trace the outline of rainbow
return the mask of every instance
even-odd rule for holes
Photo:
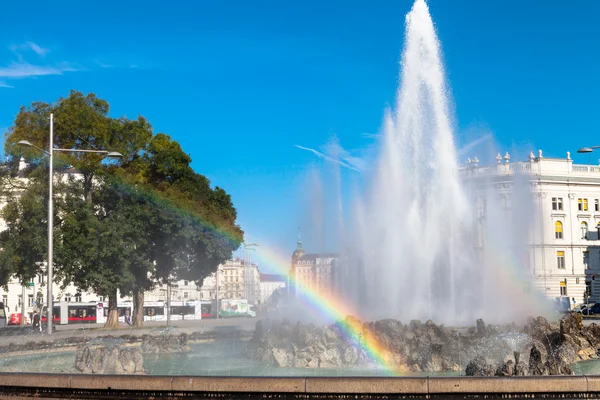
[[[319,311],[323,316],[337,322],[337,326],[341,328],[346,340],[362,348],[369,357],[374,360],[385,374],[397,376],[406,371],[399,367],[393,356],[378,339],[375,335],[364,329],[362,324],[358,319],[351,317],[355,314],[348,307],[347,302],[340,297],[318,292],[309,286],[303,285],[299,282],[289,273],[291,258],[283,256],[271,248],[261,246],[257,255],[271,268],[288,277],[290,283],[294,284],[314,309]]]
[[[291,258],[282,256],[281,253],[259,241],[261,245],[257,255],[264,263],[268,267],[287,277],[289,283],[294,285],[302,294],[302,298],[306,301],[326,319],[336,322],[347,341],[361,348],[371,360],[376,362],[382,373],[393,376],[401,376],[406,370],[401,359],[387,348],[374,334],[364,327],[360,320],[351,316],[357,315],[356,311],[350,309],[347,302],[339,296],[319,292],[312,288],[299,282],[290,274]],[[135,192],[150,201],[201,225],[204,233],[225,242],[224,244],[234,249],[238,247],[241,242],[240,231],[220,226],[191,210],[187,210],[186,204],[180,204],[166,198],[156,191],[143,185],[133,185],[122,178],[113,181],[122,191],[131,194]],[[497,273],[497,282],[505,289],[507,294],[514,295],[523,290],[521,284],[523,271],[519,271],[517,267],[519,263],[496,251],[496,256],[489,260],[497,264],[493,268]],[[522,308],[532,311],[548,307],[547,299],[543,296],[520,296],[530,304],[521,304]]]

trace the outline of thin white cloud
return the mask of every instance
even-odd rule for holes
[[[458,155],[461,156],[465,155],[466,153],[478,145],[488,140],[492,139],[492,135],[488,133],[483,136],[472,141],[468,143],[464,146],[458,150]]]
[[[341,166],[355,171],[359,172],[362,170],[356,165],[350,164],[347,160],[339,159],[334,158],[325,154],[314,149],[298,145],[294,146],[298,148],[307,151],[311,152],[320,158],[324,159],[324,160],[338,164]]]
[[[95,63],[102,68],[112,68],[116,67],[114,65],[105,63],[99,60],[94,60]]]
[[[14,52],[17,53],[21,51],[25,51],[30,50],[36,53],[38,56],[43,57],[48,53],[50,52],[50,50],[30,41],[27,42],[22,44],[10,46],[9,49]]]
[[[3,81],[0,81],[0,88],[14,88],[14,86],[12,86]]]
[[[56,75],[61,75],[65,72],[74,72],[80,70],[67,64],[63,64],[55,66],[41,65],[36,65],[25,62],[19,62],[15,63],[13,62],[7,67],[0,68],[0,78],[9,78],[13,79],[18,78],[23,78],[39,76]]]

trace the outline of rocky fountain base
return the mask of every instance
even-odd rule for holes
[[[123,341],[118,339],[102,339],[91,341],[78,348],[75,357],[75,370],[82,373],[93,374],[144,374],[143,359],[141,352],[138,348],[125,348],[121,347]]]
[[[143,354],[158,354],[184,352],[189,351],[188,342],[188,335],[184,333],[176,334],[170,329],[162,329],[150,335],[143,335],[140,347],[124,347],[124,339],[111,339],[105,338],[92,340],[80,346],[77,350],[75,357],[74,370],[81,373],[98,374],[145,374],[143,363]]]
[[[286,320],[280,321],[262,320],[257,322],[255,332],[246,350],[246,355],[251,358],[271,362],[280,367],[321,368],[376,368],[385,363],[385,368],[409,372],[456,372],[465,371],[466,375],[479,376],[504,375],[564,375],[573,373],[570,364],[598,357],[597,350],[600,345],[600,327],[595,324],[583,326],[581,316],[573,313],[564,315],[560,321],[550,323],[544,317],[530,318],[524,326],[519,327],[515,324],[497,325],[486,325],[482,320],[478,320],[476,326],[466,329],[449,328],[429,321],[422,323],[416,320],[406,325],[396,320],[388,319],[375,322],[362,322],[352,317],[332,325],[319,327],[312,324],[292,323]],[[348,333],[348,325],[353,327],[351,334]]]

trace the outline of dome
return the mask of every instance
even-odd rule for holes
[[[293,252],[292,257],[294,259],[296,259],[301,258],[304,254],[305,256],[305,252],[302,248],[298,248]]]

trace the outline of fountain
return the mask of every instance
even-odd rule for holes
[[[402,319],[431,318],[444,323],[463,323],[484,316],[507,320],[539,312],[523,292],[528,280],[528,272],[523,265],[523,245],[530,226],[532,212],[528,185],[515,183],[515,189],[526,199],[509,210],[495,203],[497,195],[490,194],[485,218],[479,218],[477,201],[486,185],[470,187],[460,178],[452,126],[453,116],[448,98],[449,88],[446,83],[439,42],[425,0],[416,0],[406,19],[405,47],[402,56],[401,82],[395,109],[386,111],[381,142],[381,148],[364,195],[357,196],[355,208],[343,237],[342,269],[341,285],[343,298],[351,300],[359,314],[373,319],[390,317]],[[487,246],[481,246],[482,236],[489,239]]]

